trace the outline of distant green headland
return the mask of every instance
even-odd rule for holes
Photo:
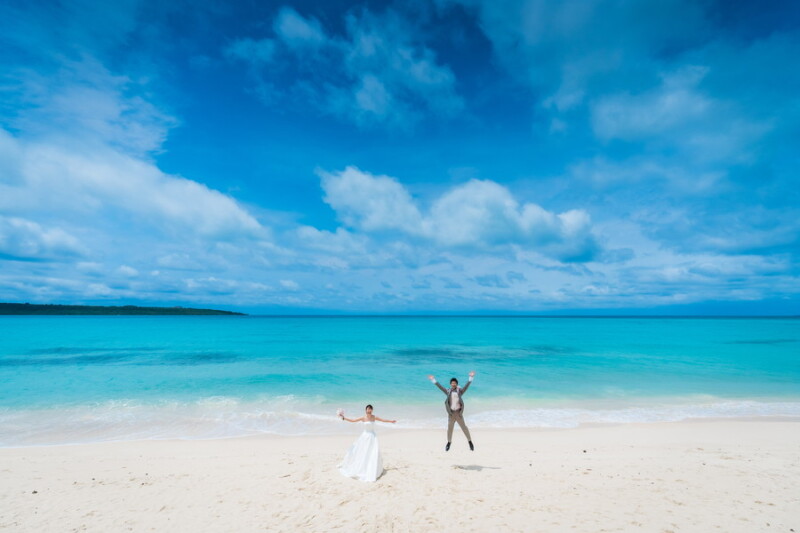
[[[0,315],[235,315],[242,316],[242,313],[210,309],[202,309],[183,307],[142,307],[129,305],[125,306],[97,306],[13,303],[0,303]]]

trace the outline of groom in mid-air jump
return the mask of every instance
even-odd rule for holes
[[[475,372],[470,371],[468,383],[462,388],[458,386],[458,381],[454,376],[450,381],[450,389],[446,389],[442,385],[438,383],[433,375],[428,375],[428,379],[447,395],[445,402],[446,410],[448,414],[448,422],[447,443],[444,451],[449,451],[451,444],[454,425],[457,422],[464,433],[468,441],[470,449],[474,451],[474,446],[468,429],[463,418],[464,404],[462,397],[466,392],[474,378]]]

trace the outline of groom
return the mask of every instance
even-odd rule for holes
[[[438,383],[433,375],[428,375],[428,379],[440,389],[447,397],[445,404],[448,415],[448,422],[447,443],[444,451],[449,451],[451,444],[454,425],[457,422],[468,440],[470,450],[474,451],[474,447],[469,430],[466,425],[463,418],[464,403],[462,397],[466,392],[474,378],[475,372],[470,371],[468,383],[462,388],[458,386],[458,381],[454,376],[450,381],[450,389],[445,389],[442,385]]]

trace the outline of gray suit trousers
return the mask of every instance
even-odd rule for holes
[[[464,433],[468,441],[471,441],[470,433],[464,421],[462,411],[461,410],[457,411],[453,411],[449,412],[448,423],[447,441],[450,442],[452,441],[452,436],[455,422],[457,422]]]

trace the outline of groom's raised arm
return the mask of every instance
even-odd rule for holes
[[[428,379],[442,391],[443,393],[448,394],[448,393],[447,389],[443,387],[440,383],[438,383],[433,375],[428,375]]]
[[[476,372],[472,371],[469,374],[468,382],[467,383],[463,388],[461,392],[462,396],[465,393],[470,386],[473,381],[475,373]]]

